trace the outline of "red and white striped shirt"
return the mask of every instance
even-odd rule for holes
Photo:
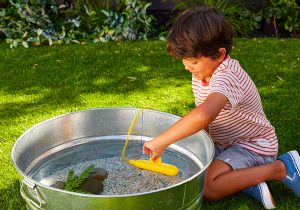
[[[278,142],[274,128],[267,119],[262,107],[260,95],[259,94],[254,83],[246,72],[241,67],[237,60],[232,59],[228,56],[218,67],[214,72],[209,83],[203,83],[194,77],[192,79],[192,87],[195,98],[196,106],[200,105],[210,93],[215,92],[221,93],[226,97],[228,101],[214,121],[209,126],[209,133],[213,140],[215,142],[219,144],[223,147],[227,147],[233,144],[237,144],[249,150],[262,155],[271,156],[276,155],[278,151]]]

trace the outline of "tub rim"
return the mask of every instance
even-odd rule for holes
[[[211,157],[209,159],[206,165],[200,170],[196,173],[190,177],[184,180],[173,185],[167,187],[141,193],[128,194],[120,195],[104,195],[86,194],[64,190],[49,186],[41,183],[33,179],[24,173],[18,166],[14,157],[15,152],[17,144],[22,141],[23,136],[27,135],[30,131],[40,126],[49,122],[63,117],[81,112],[86,112],[96,110],[111,110],[115,109],[130,110],[137,110],[144,109],[144,110],[156,112],[176,118],[178,120],[182,118],[176,115],[153,109],[147,108],[125,107],[100,107],[98,108],[92,108],[83,110],[79,110],[65,113],[45,120],[38,123],[31,127],[21,134],[14,144],[11,150],[10,154],[10,158],[16,171],[22,176],[22,185],[29,183],[35,187],[40,186],[44,188],[73,195],[85,197],[113,198],[130,197],[140,196],[158,192],[168,190],[187,183],[194,179],[204,172],[213,160],[214,155],[215,151],[212,149]],[[204,134],[210,142],[212,148],[214,148],[214,144],[213,141],[207,132],[203,129],[192,135],[194,135],[198,133],[203,132]]]

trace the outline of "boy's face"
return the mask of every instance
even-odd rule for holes
[[[210,57],[202,57],[204,56],[197,58],[188,58],[182,59],[183,64],[186,70],[190,71],[192,74],[196,79],[201,80],[205,82],[209,82],[212,75],[216,69],[225,58],[226,56],[226,49],[224,48],[219,48],[219,57],[215,59],[214,59]]]
[[[213,73],[222,61],[223,59],[220,62],[220,59],[215,59],[208,57],[202,57],[198,58],[188,58],[182,59],[183,64],[186,70],[188,70],[196,79],[204,81],[209,82],[210,78],[211,77]]]

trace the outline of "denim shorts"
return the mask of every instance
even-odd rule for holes
[[[257,154],[248,150],[237,144],[234,144],[226,148],[222,148],[219,144],[215,144],[215,153],[214,160],[220,160],[228,164],[234,169],[250,168],[251,167],[263,165],[277,161],[276,160],[276,156],[265,156]]]

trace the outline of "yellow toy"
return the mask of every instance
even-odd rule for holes
[[[128,163],[137,167],[143,169],[159,173],[170,176],[175,176],[177,175],[179,171],[177,167],[176,166],[164,163],[162,163],[161,158],[158,158],[158,160],[154,162],[151,157],[150,160],[128,160]]]
[[[150,159],[148,160],[127,160],[125,156],[125,154],[126,148],[128,144],[128,140],[132,131],[134,125],[138,116],[143,110],[142,108],[135,116],[131,123],[126,137],[126,141],[122,152],[122,160],[136,167],[147,170],[159,173],[170,176],[175,176],[177,175],[179,171],[177,167],[173,165],[164,163],[162,163],[161,158],[159,158],[155,161],[154,162],[150,156]]]

